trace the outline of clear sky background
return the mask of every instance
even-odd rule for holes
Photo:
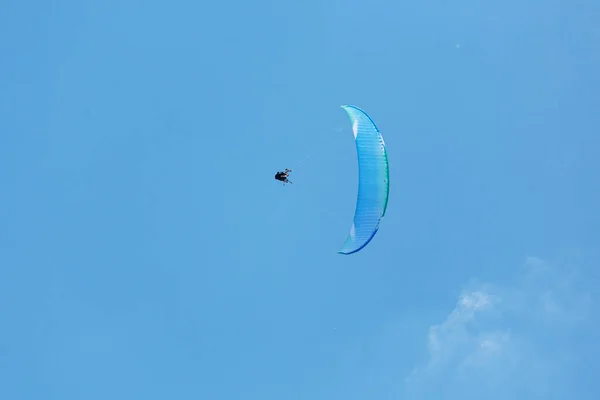
[[[1,0],[0,7],[0,399],[10,400],[205,399],[209,400],[454,399],[598,400],[599,361],[600,205],[600,4],[594,0],[424,1],[342,0],[245,1]],[[354,104],[366,110],[380,127],[389,149],[391,189],[388,213],[373,243],[351,257],[335,254],[349,232],[356,199],[357,171],[354,141],[342,104]],[[282,187],[272,176],[283,167],[293,169],[291,186]]]

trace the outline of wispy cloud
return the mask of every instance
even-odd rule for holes
[[[472,282],[463,289],[454,307],[443,321],[430,327],[427,338],[427,360],[413,370],[406,380],[408,390],[411,398],[423,398],[433,394],[439,398],[458,398],[465,399],[483,396],[487,399],[504,398],[535,398],[554,395],[563,398],[560,390],[568,387],[565,383],[569,378],[569,366],[573,352],[568,335],[586,321],[591,301],[590,293],[579,288],[577,277],[573,272],[551,267],[541,259],[531,258],[526,261],[522,276],[511,285],[497,285],[489,283]]]

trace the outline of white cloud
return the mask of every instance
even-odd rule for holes
[[[412,371],[406,381],[409,398],[414,399],[434,397],[441,399],[461,398],[462,400],[479,397],[488,399],[505,398],[566,398],[569,378],[569,367],[574,349],[568,335],[585,323],[591,302],[591,294],[578,288],[576,276],[573,272],[559,270],[536,258],[529,258],[525,264],[523,276],[512,285],[500,285],[472,283],[463,289],[454,307],[443,321],[430,327],[427,338],[428,359]]]
[[[459,298],[456,307],[442,324],[433,326],[429,329],[428,343],[431,359],[429,364],[429,368],[433,368],[442,363],[448,362],[453,356],[457,349],[462,346],[469,345],[472,339],[469,329],[470,325],[474,322],[478,314],[484,312],[491,310],[495,305],[501,301],[501,298],[487,291],[476,290],[474,291],[465,291]]]

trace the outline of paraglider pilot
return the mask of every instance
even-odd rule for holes
[[[285,171],[281,172],[277,172],[275,175],[275,179],[283,182],[284,186],[285,186],[286,183],[290,183],[291,184],[292,182],[288,180],[289,172],[293,172],[289,169],[285,169]]]

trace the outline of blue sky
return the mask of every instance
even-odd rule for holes
[[[591,0],[481,2],[469,1],[268,1],[211,3],[188,1],[1,1],[0,10],[0,399],[33,399],[286,399],[598,399],[599,315],[595,306],[599,275],[600,65],[600,5]],[[356,198],[357,170],[353,137],[341,104],[354,104],[368,111],[384,135],[390,160],[391,191],[388,212],[375,241],[352,257],[335,254],[349,231]],[[276,169],[293,168],[292,186],[283,187],[272,178]]]

